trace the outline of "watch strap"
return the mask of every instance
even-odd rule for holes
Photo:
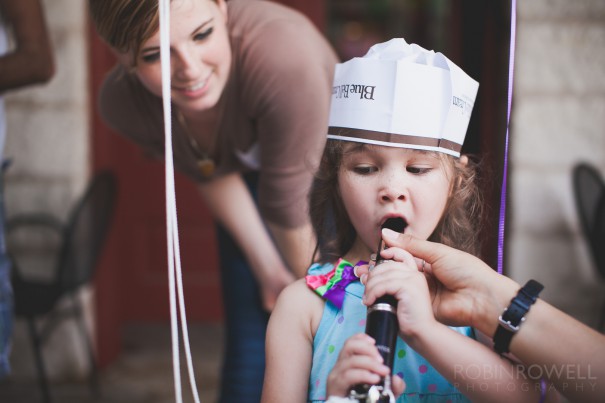
[[[520,326],[525,319],[526,314],[534,303],[543,289],[543,285],[534,280],[529,280],[519,291],[516,296],[512,299],[510,304],[503,312],[499,319],[499,324],[493,337],[494,346],[494,350],[500,354],[508,353],[511,340],[514,335],[518,331]]]

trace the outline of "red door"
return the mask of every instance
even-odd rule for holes
[[[90,52],[92,137],[93,169],[109,168],[118,174],[119,192],[117,209],[112,228],[97,273],[95,282],[97,343],[100,365],[106,365],[120,353],[120,327],[126,321],[169,321],[169,310],[165,218],[164,164],[150,159],[133,144],[108,128],[99,118],[97,100],[99,87],[105,74],[115,64],[115,59],[105,44],[101,42],[91,24],[89,38]],[[176,192],[185,300],[189,320],[195,321],[220,321],[222,317],[217,251],[212,219],[196,191],[195,186],[178,172],[176,178]],[[308,2],[289,0],[281,2],[306,12],[319,27],[324,23],[323,1]]]
[[[100,120],[97,111],[98,88],[106,72],[113,66],[115,61],[110,51],[97,37],[95,32],[91,32],[92,121],[93,169],[108,168],[117,173],[119,181],[118,205],[110,236],[97,272],[96,283],[97,327],[100,361],[105,364],[119,352],[119,328],[122,323],[128,321],[168,321],[169,315],[165,212],[164,164],[149,158],[137,147],[111,130]],[[185,300],[189,319],[195,321],[220,321],[222,314],[220,300],[218,264],[213,222],[194,185],[177,172],[176,179],[177,205]]]

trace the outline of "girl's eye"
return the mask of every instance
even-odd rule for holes
[[[195,34],[193,39],[196,41],[202,41],[209,37],[212,33],[214,28],[212,27],[209,28],[201,32],[199,32]]]
[[[160,52],[156,52],[152,53],[147,53],[141,56],[141,60],[142,59],[144,63],[149,63],[147,64],[153,63],[159,60],[160,58]]]
[[[354,167],[353,168],[353,172],[360,175],[367,175],[373,173],[377,171],[377,167],[369,165],[359,165]]]
[[[406,167],[407,172],[414,174],[418,174],[419,175],[427,173],[432,169],[430,168],[417,167],[411,166],[407,166],[409,167]]]

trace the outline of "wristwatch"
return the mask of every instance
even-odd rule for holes
[[[544,287],[542,284],[534,280],[529,280],[519,291],[516,296],[512,299],[510,304],[503,312],[499,318],[499,325],[493,337],[494,346],[494,350],[500,354],[509,353],[509,347],[512,337],[516,334],[525,318],[526,313],[535,302]]]

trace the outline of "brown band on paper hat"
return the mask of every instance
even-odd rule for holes
[[[372,46],[366,55],[336,65],[328,125],[328,139],[362,142],[394,147],[436,151],[459,158],[476,97],[479,84],[441,53],[427,50],[415,44],[408,45],[403,38],[395,38]]]
[[[354,138],[386,143],[414,145],[418,146],[440,148],[451,150],[458,153],[461,151],[462,145],[456,143],[445,139],[441,139],[418,136],[403,135],[395,133],[387,133],[369,130],[330,126],[328,129],[328,135],[334,136]]]

